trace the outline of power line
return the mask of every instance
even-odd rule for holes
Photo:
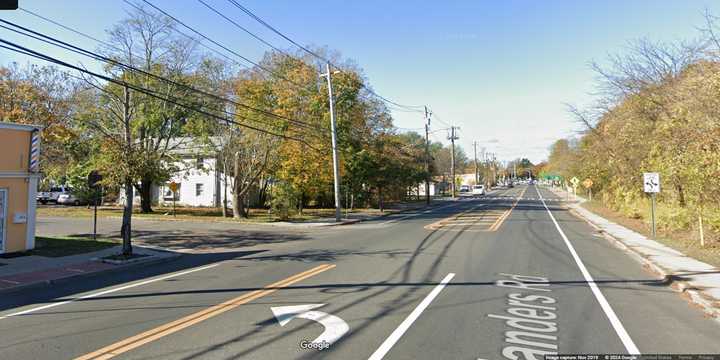
[[[433,111],[432,113],[435,120],[436,120],[448,127],[452,127],[453,125],[445,121],[444,121],[438,117],[437,113],[436,113]]]
[[[229,22],[252,37],[271,48],[276,51],[285,55],[289,57],[292,57],[284,51],[276,47],[267,41],[258,36],[225,15],[204,1],[202,0],[196,0],[209,9]]]
[[[273,32],[296,46],[307,53],[317,58],[326,63],[331,63],[329,60],[323,57],[301,45],[290,38],[272,26],[256,15],[251,11],[234,0],[227,0],[231,3],[247,14],[249,16]]]
[[[148,1],[142,0],[147,4],[163,14],[201,37],[234,54],[267,72],[270,71],[214,41]],[[66,30],[89,39],[105,46],[120,51],[124,51],[118,47],[69,27],[49,18],[23,8],[22,10],[45,21],[49,22]],[[184,84],[175,83],[175,85],[181,86],[214,98],[233,103],[238,106],[266,113],[266,115],[284,119],[302,126],[309,127],[312,126],[301,121],[288,118],[272,113],[250,107],[245,104],[238,103],[228,99],[190,87]],[[259,37],[230,19],[202,0],[197,0],[214,12],[266,45],[288,57],[293,58],[292,56]],[[363,82],[352,79],[369,92],[389,104],[399,108],[390,107],[390,111],[413,112],[422,112],[409,106],[396,103],[379,95],[367,87]],[[208,46],[201,41],[173,27],[173,30],[209,50],[238,65],[245,66],[217,50]],[[169,80],[111,59],[112,63],[131,70],[138,71],[165,81]],[[98,59],[98,54],[65,43],[65,45],[73,47],[80,51],[85,52],[84,56],[88,56],[97,60],[108,61],[108,59]],[[142,13],[149,14],[144,9],[127,0],[122,0],[126,3]],[[323,60],[324,58],[292,41],[287,39],[310,54]],[[271,73],[297,86],[302,90],[307,91],[304,87],[272,72]],[[250,16],[255,17],[250,11],[235,2],[234,5],[248,11]],[[74,52],[78,52],[61,45],[52,44]],[[258,17],[257,19],[264,25],[271,26]],[[56,39],[50,38],[55,41],[62,42]],[[259,120],[249,119],[257,122]]]
[[[58,22],[48,18],[26,9],[21,7],[18,8],[25,12],[41,19],[45,21],[49,22],[66,30],[106,46],[121,51],[121,49],[111,44],[76,30],[62,24]]]
[[[38,36],[30,35],[2,25],[0,27],[35,39],[46,43],[60,47],[78,54],[98,60],[149,76],[176,86],[180,87],[226,102],[233,104],[237,106],[269,116],[288,121],[297,125],[316,130],[320,130],[309,124],[298,120],[279,115],[219,96],[175,81],[123,63],[114,59],[111,59],[88,50],[81,48],[60,40],[13,23],[5,20],[0,19],[0,22],[7,24],[31,33]],[[45,38],[41,39],[37,36]]]
[[[251,68],[246,64],[242,63],[230,57],[226,54],[216,49],[209,46],[198,39],[191,36],[187,34],[176,28],[172,29],[178,33],[182,35],[192,41],[207,49],[216,54],[237,65],[241,66],[245,68]],[[147,11],[135,4],[127,0],[122,0],[127,4],[146,15],[151,15]]]
[[[145,3],[187,29],[206,40],[218,46],[232,54],[262,70],[276,77],[294,85],[301,89],[306,90],[304,86],[293,81],[267,68],[232,50],[191,27],[147,0],[140,0]],[[127,3],[131,3],[127,0],[122,0]]]
[[[99,74],[63,61],[45,54],[30,49],[0,38],[0,42],[11,46],[0,45],[0,47],[65,67],[87,74],[100,79],[120,85],[158,99],[187,109],[222,121],[227,123],[231,123],[260,132],[289,140],[297,141],[306,145],[312,149],[318,151],[318,149],[309,144],[305,141],[298,138],[277,133],[232,120],[217,115],[180,102],[160,95],[153,91],[130,83]],[[239,118],[248,119],[235,114]]]
[[[232,4],[262,25],[291,43],[307,53],[339,70],[343,70],[343,69],[335,65],[328,59],[316,53],[301,45],[268,23],[248,9],[240,4],[235,0],[227,0]],[[358,81],[359,85],[371,94],[377,97],[383,101],[401,108],[404,108],[410,111],[424,112],[421,110],[424,106],[420,105],[406,105],[400,104],[380,95],[362,82]]]

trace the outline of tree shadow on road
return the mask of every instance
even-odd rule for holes
[[[147,245],[173,251],[205,251],[220,250],[231,251],[251,246],[303,241],[311,238],[303,233],[291,232],[268,231],[254,230],[203,230],[199,231],[191,230],[133,230],[133,243],[139,245]],[[93,234],[71,234],[74,237],[88,237]],[[117,234],[103,234],[103,238],[115,238]]]
[[[240,258],[261,253],[267,250],[254,250],[250,251],[229,251],[217,253],[195,254],[184,254],[178,259],[168,262],[148,266],[138,265],[127,268],[123,271],[116,271],[105,273],[94,274],[84,277],[80,281],[76,278],[71,278],[54,283],[44,287],[22,290],[0,297],[0,311],[19,307],[31,304],[36,304],[60,302],[74,299],[73,295],[108,287],[140,280],[145,280],[153,277],[207,265],[227,260]]]

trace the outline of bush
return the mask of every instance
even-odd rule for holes
[[[697,213],[687,208],[682,208],[675,206],[670,206],[662,204],[658,204],[656,207],[656,216],[657,226],[662,229],[671,231],[680,230],[686,230],[691,228],[697,220]]]
[[[295,210],[297,207],[297,202],[298,194],[289,184],[280,182],[273,187],[270,200],[270,206],[273,212],[277,215],[280,220],[288,220],[291,214],[294,214]]]

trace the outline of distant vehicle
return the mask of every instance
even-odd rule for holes
[[[507,186],[509,187],[507,188],[512,188],[514,187],[514,183],[511,181],[509,181]]]
[[[58,204],[69,205],[79,205],[84,204],[87,202],[86,201],[80,198],[69,192],[61,194],[58,198],[57,201]]]
[[[462,192],[469,192],[470,190],[470,189],[469,185],[461,185],[459,191]]]
[[[485,195],[485,189],[484,185],[474,185],[472,189],[472,194],[475,195]]]
[[[38,202],[44,204],[50,203],[48,202],[57,203],[60,196],[61,195],[70,193],[70,189],[65,186],[59,186],[55,187],[51,187],[48,191],[43,192],[39,192],[36,197]]]

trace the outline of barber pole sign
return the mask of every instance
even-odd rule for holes
[[[29,163],[29,172],[34,173],[39,172],[40,145],[40,130],[34,130],[31,134],[30,150]]]

